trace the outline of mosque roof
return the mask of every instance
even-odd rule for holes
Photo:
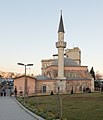
[[[38,80],[46,80],[51,79],[46,76],[42,75],[38,75],[34,77]]]
[[[64,58],[64,66],[79,66],[75,61],[69,58]],[[53,63],[53,65],[56,65],[57,67],[58,63],[58,59],[55,59]]]
[[[91,80],[91,78],[66,78],[66,80],[69,80],[67,81],[72,80]]]

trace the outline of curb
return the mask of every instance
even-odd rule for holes
[[[32,116],[38,120],[45,120],[45,119],[35,114],[26,108],[19,102],[15,99],[17,98],[14,98],[14,99],[22,109],[23,109]]]

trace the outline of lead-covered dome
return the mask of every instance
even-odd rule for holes
[[[75,61],[69,58],[64,58],[64,66],[79,66]],[[57,67],[58,63],[58,59],[56,59],[53,61],[53,65],[56,65]]]

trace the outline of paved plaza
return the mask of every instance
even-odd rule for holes
[[[0,120],[43,120],[43,119],[38,117],[38,118],[33,117],[33,115],[32,115],[27,112],[21,107],[19,105],[16,101],[15,98],[13,98],[8,96],[4,97],[5,96],[1,97],[0,98]]]

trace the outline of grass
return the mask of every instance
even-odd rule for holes
[[[62,114],[63,118],[67,118],[67,120],[103,120],[103,93],[88,93],[86,94],[77,94],[63,95],[59,96],[62,98]],[[33,97],[27,98],[26,102],[29,103],[30,106],[32,106],[36,107],[41,108],[45,111],[48,111],[54,113],[52,114],[57,114],[58,112],[58,105],[59,101],[58,100],[58,96],[56,95],[52,95],[50,96],[43,96]]]

